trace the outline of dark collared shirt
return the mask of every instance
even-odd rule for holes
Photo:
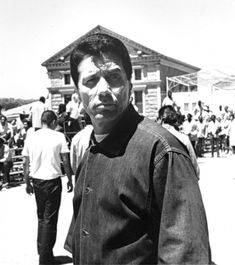
[[[194,264],[210,264],[210,251],[206,218],[195,170],[185,147],[172,135],[159,125],[139,115],[130,105],[122,116],[120,121],[110,134],[100,144],[93,141],[86,153],[78,170],[73,202],[74,212],[73,223],[70,230],[70,235],[72,234],[72,249],[74,264]]]

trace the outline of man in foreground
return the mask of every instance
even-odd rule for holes
[[[37,244],[39,256],[39,261],[40,265],[45,264],[57,264],[53,254],[53,248],[56,241],[58,215],[60,206],[62,189],[61,176],[61,156],[62,158],[63,164],[68,180],[67,184],[68,192],[73,191],[73,186],[71,176],[71,169],[69,159],[69,152],[65,138],[63,134],[54,130],[57,124],[57,116],[53,111],[48,110],[43,112],[41,119],[42,125],[42,129],[39,130],[30,135],[26,140],[22,154],[24,157],[24,174],[26,185],[26,192],[30,195],[35,193],[35,197],[37,206],[38,224],[38,233]],[[32,185],[28,176],[32,176]]]
[[[210,264],[211,258],[206,217],[195,171],[192,162],[184,145],[179,142],[176,138],[161,126],[139,115],[130,103],[132,67],[127,49],[119,40],[108,35],[96,33],[81,40],[71,55],[71,74],[86,112],[90,117],[95,131],[91,135],[90,145],[77,169],[73,204],[74,214],[66,244],[67,250],[71,246],[74,264],[195,264]]]

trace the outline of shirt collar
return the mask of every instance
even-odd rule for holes
[[[114,127],[109,134],[104,140],[99,143],[96,142],[94,135],[94,130],[91,136],[91,139],[92,145],[95,145],[102,149],[104,152],[115,156],[119,155],[123,152],[124,152],[126,146],[129,141],[129,140],[136,130],[138,124],[142,121],[144,117],[139,115],[134,109],[132,105],[130,104],[127,108],[121,115],[121,117],[117,124]]]

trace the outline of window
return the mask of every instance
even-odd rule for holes
[[[70,85],[71,83],[70,74],[64,74],[64,84],[66,85]]]
[[[142,114],[143,114],[143,91],[134,91],[134,102],[138,109],[138,112]]]
[[[197,104],[198,103],[192,103],[192,110],[194,110]]]
[[[135,80],[141,80],[142,78],[142,69],[140,68],[136,68],[138,69],[134,69],[134,76]]]
[[[187,112],[189,111],[189,103],[184,103],[184,111]]]

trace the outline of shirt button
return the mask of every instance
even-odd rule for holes
[[[88,236],[89,234],[89,232],[84,229],[82,231],[83,236]]]
[[[92,190],[90,187],[86,187],[85,190],[85,194],[89,194]]]

